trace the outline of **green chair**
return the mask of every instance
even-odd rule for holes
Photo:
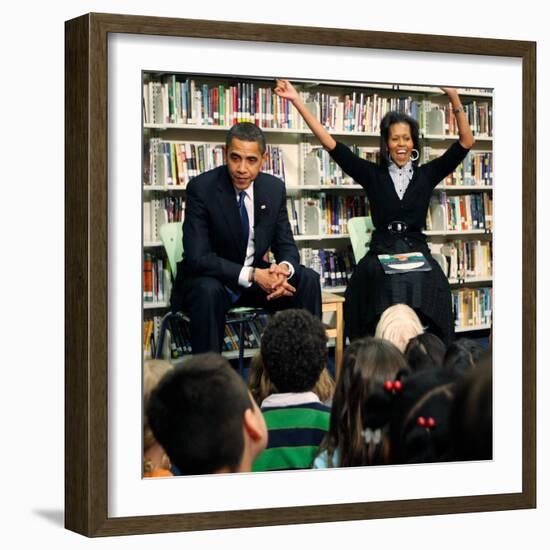
[[[356,264],[364,257],[368,250],[372,234],[374,228],[371,217],[355,217],[348,220],[347,225]]]
[[[175,280],[177,269],[177,263],[183,258],[183,227],[181,222],[162,224],[159,230],[160,238],[164,248],[167,257],[172,279]],[[260,315],[268,313],[261,308],[241,307],[237,308],[231,308],[227,313],[226,320],[226,324],[231,325],[238,325],[239,331],[239,353],[238,358],[239,370],[242,374],[244,363],[244,328],[247,323],[255,319]],[[178,319],[185,322],[189,322],[189,319],[184,312],[174,312],[170,311],[162,319],[158,344],[156,352],[156,358],[161,358],[165,335],[169,325],[173,319]]]

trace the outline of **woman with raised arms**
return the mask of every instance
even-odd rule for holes
[[[278,79],[274,91],[278,95],[289,100],[293,104],[313,133],[341,169],[365,189],[375,229],[368,252],[359,262],[346,289],[345,316],[345,331],[350,340],[374,333],[377,321],[384,310],[395,303],[405,303],[416,311],[424,325],[448,344],[454,339],[450,286],[446,276],[432,256],[423,231],[430,200],[434,187],[460,164],[475,141],[457,91],[453,88],[442,88],[451,102],[459,132],[458,138],[441,156],[422,165],[418,164],[420,153],[419,127],[417,121],[404,113],[390,111],[383,117],[380,127],[380,160],[379,164],[358,157],[344,144],[335,140],[314,115],[307,109],[295,87],[288,80]],[[386,274],[377,256],[383,254],[400,254],[409,252],[422,253],[431,267],[429,271],[411,271],[395,274]]]

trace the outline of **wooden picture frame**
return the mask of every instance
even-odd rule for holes
[[[66,22],[65,177],[66,296],[65,409],[65,525],[69,529],[88,536],[99,536],[337,521],[528,508],[536,507],[536,118],[536,46],[534,42],[254,24],[103,14],[88,14]],[[109,33],[201,38],[395,50],[512,57],[522,61],[522,236],[523,254],[531,260],[523,263],[522,376],[522,490],[518,493],[308,506],[129,517],[108,517],[108,367],[108,249],[107,96],[107,40]]]

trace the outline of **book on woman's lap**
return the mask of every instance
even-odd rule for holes
[[[431,266],[424,255],[420,252],[408,252],[410,253],[393,254],[395,255],[385,254],[379,254],[378,258],[386,274],[395,274],[422,271],[431,271]]]

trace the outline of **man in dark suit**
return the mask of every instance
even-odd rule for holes
[[[221,352],[224,333],[225,315],[229,308],[239,306],[262,307],[273,311],[291,307],[305,308],[320,318],[321,312],[321,294],[319,276],[316,272],[299,264],[299,256],[288,219],[284,183],[278,178],[259,172],[266,155],[265,137],[258,127],[250,123],[239,123],[231,128],[226,139],[226,165],[204,173],[188,182],[183,235],[184,257],[178,265],[176,280],[171,299],[172,311],[185,310],[189,315],[191,323],[191,342],[194,354],[209,351]],[[269,263],[266,256],[270,250],[276,263]]]

